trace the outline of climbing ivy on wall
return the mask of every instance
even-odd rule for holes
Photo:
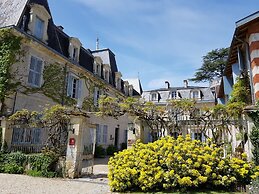
[[[84,98],[83,103],[83,107],[82,105],[83,110],[90,111],[90,112],[94,112],[98,111],[98,106],[97,108],[94,104],[94,97],[95,87],[106,92],[108,91],[108,88],[106,88],[104,83],[103,83],[99,80],[95,80],[91,78],[81,74],[80,77],[80,78],[84,80],[85,85],[89,93],[89,95],[88,96]]]
[[[6,98],[10,93],[11,92],[15,90],[19,84],[19,82],[14,82],[14,75],[11,74],[11,69],[12,65],[18,61],[20,56],[22,55],[21,46],[21,42],[22,38],[15,35],[11,33],[11,29],[3,29],[1,30],[0,31],[0,99],[1,105],[0,110],[0,114],[3,115],[5,110],[5,100]]]
[[[76,104],[76,100],[67,96],[66,87],[67,76],[67,72],[66,67],[64,67],[58,64],[45,64],[43,72],[43,78],[44,82],[40,88],[34,88],[26,87],[26,89],[24,92],[25,94],[32,93],[42,92],[44,95],[50,98],[55,102],[59,104],[68,106],[72,106]]]
[[[33,88],[22,85],[20,81],[15,81],[15,73],[11,72],[12,65],[19,61],[21,56],[23,52],[21,48],[21,44],[22,38],[15,35],[11,32],[11,29],[4,29],[0,31],[0,105],[1,103],[0,112],[3,116],[6,107],[4,102],[7,96],[16,91],[17,87],[20,86],[24,89],[21,91],[25,94],[34,93],[40,92],[50,98],[55,102],[59,104],[69,106],[74,106],[78,102],[74,99],[67,96],[66,87],[67,83],[67,74],[68,72],[66,66],[62,66],[59,64],[44,64],[43,76],[44,84],[39,88]],[[95,87],[97,87],[103,91],[107,93],[108,89],[102,81],[91,77],[81,73],[77,75],[84,80],[87,90],[89,91],[88,96],[83,99],[83,109],[89,111],[97,111],[97,108],[94,104],[94,97]]]
[[[240,102],[238,103],[249,104],[251,103],[250,87],[249,84],[249,80],[248,76],[244,76],[243,78],[237,78],[237,82],[234,84],[229,103]]]
[[[52,64],[44,67],[43,76],[44,83],[43,84],[41,88],[45,95],[51,98],[55,101],[61,104],[64,99],[65,84],[66,74],[66,69],[57,64]]]
[[[253,157],[253,159],[256,165],[259,165],[259,100],[256,105],[257,110],[252,111],[248,113],[248,116],[253,120],[254,126],[250,134],[250,139],[253,146],[254,147],[252,151]]]

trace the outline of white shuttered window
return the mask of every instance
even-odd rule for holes
[[[43,39],[44,29],[44,21],[37,16],[36,15],[35,24],[34,34],[38,39],[42,40]]]
[[[107,144],[108,132],[108,126],[106,125],[97,125],[96,130],[96,143],[99,144]]]
[[[43,62],[41,59],[37,58],[38,57],[31,56],[30,66],[29,71],[28,81],[29,85],[36,87],[40,87],[41,85],[41,78]]]
[[[72,74],[70,74],[68,75],[67,92],[67,96],[71,97],[72,98],[77,99],[81,98],[82,84],[82,80],[81,80]]]

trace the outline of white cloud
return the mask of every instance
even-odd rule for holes
[[[209,10],[202,8],[198,5],[193,8],[188,1],[158,0],[160,1],[140,0],[75,0],[88,8],[88,12],[94,12],[98,19],[92,18],[91,26],[96,32],[100,32],[101,45],[105,42],[104,47],[108,47],[115,51],[116,56],[119,68],[122,71],[123,77],[136,77],[139,73],[141,78],[143,79],[144,87],[153,88],[164,86],[165,79],[172,82],[174,86],[181,86],[183,79],[187,79],[193,76],[195,70],[201,66],[203,56],[212,49],[228,46],[232,35],[233,26],[226,28],[225,24],[235,23],[229,17],[230,12],[219,12],[219,8],[213,10]],[[202,1],[199,1],[200,5]]]

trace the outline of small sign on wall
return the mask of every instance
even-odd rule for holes
[[[69,146],[75,146],[75,138],[70,138],[69,141]]]

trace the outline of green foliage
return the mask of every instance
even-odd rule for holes
[[[52,177],[56,176],[55,168],[56,162],[57,164],[58,159],[55,155],[51,154],[47,155],[48,154],[39,154],[27,155],[20,152],[12,152],[14,153],[0,154],[0,172],[8,173],[13,174],[21,174],[25,173],[29,175],[36,176]]]
[[[223,150],[210,142],[205,143],[195,140],[193,142],[188,134],[185,139],[180,135],[177,140],[171,137],[166,137],[152,143],[146,144],[138,142],[134,145],[132,149],[128,149],[120,152],[110,159],[109,164],[109,172],[108,177],[110,181],[110,186],[112,191],[123,192],[121,191],[139,190],[146,191],[153,190],[187,191],[198,190],[199,188],[206,189],[215,189],[234,190],[236,186],[248,184],[251,180],[259,175],[259,169],[255,168],[254,164],[246,161],[246,155],[242,153],[242,159],[235,158],[223,157]]]
[[[44,94],[52,99],[56,102],[60,104],[62,104],[62,99],[64,102],[64,97],[66,96],[65,89],[66,72],[65,68],[63,68],[58,64],[51,64],[44,67],[43,76],[44,83],[43,84],[41,88]]]
[[[13,125],[26,125],[30,127],[40,127],[46,129],[48,133],[47,140],[44,144],[59,154],[63,154],[66,147],[67,138],[68,132],[68,125],[70,121],[70,115],[74,113],[72,112],[65,107],[60,105],[56,105],[49,108],[47,108],[41,113],[33,111],[31,112],[25,109],[20,111],[17,111],[16,113],[9,117],[9,120],[13,122]]]
[[[258,110],[259,105],[259,101],[258,101],[255,107],[255,110],[251,111],[247,113],[249,117],[253,120],[254,126],[252,129],[252,130],[249,137],[250,137],[251,142],[253,146],[253,150],[252,151],[253,155],[253,159],[256,164],[259,165],[259,108]]]
[[[56,105],[46,109],[45,108],[43,115],[41,119],[44,127],[48,132],[48,136],[46,144],[57,153],[62,154],[65,152],[67,139],[68,133],[68,125],[70,121],[70,114],[68,109],[67,108],[60,105]]]
[[[6,154],[5,157],[6,157],[5,159],[5,163],[15,163],[20,166],[24,166],[26,162],[27,158],[26,155],[20,152],[11,152],[13,153]]]
[[[8,154],[3,154],[2,157],[2,170],[4,173],[15,174],[23,174],[25,168],[26,160],[26,156],[20,152],[16,152]]]
[[[185,128],[188,124],[186,120],[190,120],[197,125],[202,133],[207,134],[208,130],[212,131],[213,136],[212,140],[219,145],[223,144],[222,143],[222,137],[225,132],[229,132],[229,127],[232,125],[240,125],[235,120],[239,119],[244,107],[243,103],[237,102],[230,103],[226,106],[220,104],[210,108],[204,107],[203,106],[202,110],[197,108],[195,100],[186,99],[176,100],[172,100],[168,101],[167,106],[158,106],[152,102],[145,102],[145,101],[133,98],[129,98],[122,100],[116,98],[108,97],[102,97],[99,103],[99,109],[98,116],[110,116],[117,118],[122,115],[127,114],[136,118],[141,121],[145,125],[149,127],[152,137],[153,142],[154,141],[166,135],[165,131],[168,130],[167,134],[173,134],[173,132],[177,132],[181,133],[183,128]],[[189,116],[189,119],[184,120],[178,119],[182,116]]]
[[[240,103],[247,104],[251,103],[251,98],[250,91],[249,80],[248,76],[245,76],[245,77],[241,79],[242,78],[237,78],[237,82],[234,84],[233,88],[229,102],[230,103],[235,103],[239,102]]]
[[[253,180],[249,186],[248,185],[249,191],[248,193],[251,194],[258,194],[259,188],[259,176],[257,179]]]
[[[0,126],[0,151],[1,153],[2,143],[2,128]]]
[[[55,157],[53,158],[48,155],[40,154],[36,154],[34,155],[30,155],[28,158],[28,163],[30,166],[30,168],[28,172],[26,173],[29,175],[36,176],[36,175],[40,176],[49,177],[54,177],[55,175],[55,169],[54,167],[57,161],[57,158]]]
[[[4,173],[15,174],[23,174],[24,170],[24,167],[17,164],[17,163],[12,162],[10,163],[5,163],[3,166],[3,171]]]
[[[100,145],[96,145],[95,150],[94,156],[97,158],[104,158],[106,155],[106,150],[107,149],[103,148],[104,147]]]
[[[114,155],[114,153],[118,151],[117,147],[113,145],[109,145],[106,149],[106,151],[107,155],[111,155],[109,156]]]
[[[257,127],[253,127],[253,128],[250,135],[250,139],[253,146],[252,155],[253,153],[253,159],[256,165],[259,165],[259,128]]]
[[[6,98],[10,93],[11,92],[15,90],[18,84],[18,83],[14,82],[13,76],[11,74],[11,68],[14,63],[17,62],[18,57],[21,55],[21,37],[18,37],[12,34],[10,29],[3,29],[1,30],[0,31],[0,102],[2,103],[1,108],[1,115],[2,113],[3,115],[5,106],[4,102]]]
[[[127,143],[121,143],[121,149],[120,150],[128,149],[127,148]]]
[[[228,56],[229,48],[219,48],[221,49],[216,49],[211,51],[206,54],[208,55],[203,56],[203,62],[202,67],[197,70],[194,76],[194,78],[190,79],[191,81],[200,82],[212,81],[213,79],[222,77],[226,64],[227,60],[226,59]]]
[[[39,125],[39,113],[35,111],[30,112],[30,111],[26,109],[21,109],[23,110],[18,111],[9,117],[9,120],[13,122],[18,125],[18,124],[23,125],[28,125],[34,127],[32,126],[37,126],[38,123]]]

